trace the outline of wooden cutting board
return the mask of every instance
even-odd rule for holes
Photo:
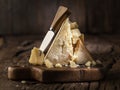
[[[10,66],[12,67],[8,67],[8,78],[14,80],[30,80],[32,79],[37,80],[41,82],[49,83],[54,82],[73,82],[88,81],[94,81],[102,79],[104,76],[104,68],[101,67],[97,68],[98,67],[90,68],[71,68],[67,67],[59,68],[50,68],[50,69],[45,67],[37,66],[24,67],[16,66]]]

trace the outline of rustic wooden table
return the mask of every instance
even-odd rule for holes
[[[7,69],[9,66],[16,65],[24,65],[28,66],[29,65],[28,60],[30,53],[30,52],[33,47],[34,46],[39,47],[40,43],[42,39],[40,36],[1,36],[0,39],[0,90],[45,90],[43,89],[48,90],[84,90],[119,90],[120,88],[120,47],[120,36],[118,35],[100,35],[94,36],[86,35],[85,40],[85,44],[88,49],[91,53],[95,60],[102,60],[100,61],[104,64],[102,65],[110,64],[109,70],[107,74],[103,80],[97,81],[86,82],[68,83],[48,83],[48,84],[37,82],[39,81],[24,81],[26,80],[18,81],[13,81],[8,79],[7,76]]]

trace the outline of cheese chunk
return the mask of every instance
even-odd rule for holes
[[[70,61],[70,67],[72,68],[76,68],[80,65],[77,65],[74,61]]]
[[[58,68],[59,68],[63,66],[59,63],[58,63],[54,66]]]
[[[36,65],[39,64],[37,65],[42,65],[43,63],[44,57],[44,53],[40,52],[38,48],[34,47],[31,52],[30,59],[29,58],[29,63]]]
[[[69,62],[68,58],[69,59],[73,54],[73,50],[72,39],[72,34],[69,21],[68,18],[62,26],[61,29],[62,29],[55,41],[52,47],[51,48],[51,49],[46,57],[47,58],[55,65],[55,64],[60,63],[62,65],[68,64]]]
[[[73,23],[68,20],[70,19],[66,19],[64,23],[62,25],[60,29],[61,32],[59,34],[53,43],[53,44],[49,50],[48,55],[47,53],[46,59],[49,59],[52,64],[53,62],[53,65],[56,65],[58,63],[62,65],[62,66],[69,65],[70,62],[70,67],[78,67],[76,66],[80,64],[84,64],[88,61],[93,61],[93,60],[88,51],[85,47],[84,42],[84,35],[80,33],[79,28],[78,30],[78,26],[76,22],[73,22]]]

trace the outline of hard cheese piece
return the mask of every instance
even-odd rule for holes
[[[34,47],[31,52],[30,59],[29,58],[29,63],[36,65],[38,64],[41,65],[43,64],[44,57],[44,53],[40,52],[40,50],[38,48]]]
[[[79,64],[83,64],[84,62],[84,65],[87,61],[91,61],[92,62],[90,63],[95,62],[91,56],[90,55],[88,51],[83,43],[81,39],[79,39],[76,46],[74,54],[75,58],[76,56],[75,62]]]
[[[57,63],[61,64],[63,66],[69,66],[69,64],[71,68],[77,67],[80,64],[84,64],[89,61],[90,61],[92,65],[94,61],[95,62],[89,53],[87,49],[84,44],[84,35],[80,33],[79,28],[78,30],[78,26],[76,22],[70,22],[68,18],[67,18],[63,24],[62,25],[60,29],[61,29],[58,36],[56,38],[53,43],[51,47],[48,51],[49,51],[46,56],[46,59],[50,61],[55,67]]]

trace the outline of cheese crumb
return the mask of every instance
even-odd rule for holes
[[[59,63],[58,63],[54,66],[58,68],[61,67],[63,66]]]
[[[92,66],[95,66],[96,64],[96,62],[94,61],[92,61]]]
[[[75,62],[71,61],[70,62],[70,66],[71,68],[75,68],[79,66],[79,64],[78,66]]]
[[[75,22],[71,22],[70,25],[71,29],[73,29],[78,28],[78,24]]]
[[[46,59],[44,62],[46,66],[46,67],[51,68],[53,68],[53,63],[49,61],[51,60]]]
[[[88,67],[90,67],[92,63],[91,61],[88,61],[84,64]]]
[[[96,64],[96,62],[94,61],[88,61],[84,64],[88,67],[95,66]]]

